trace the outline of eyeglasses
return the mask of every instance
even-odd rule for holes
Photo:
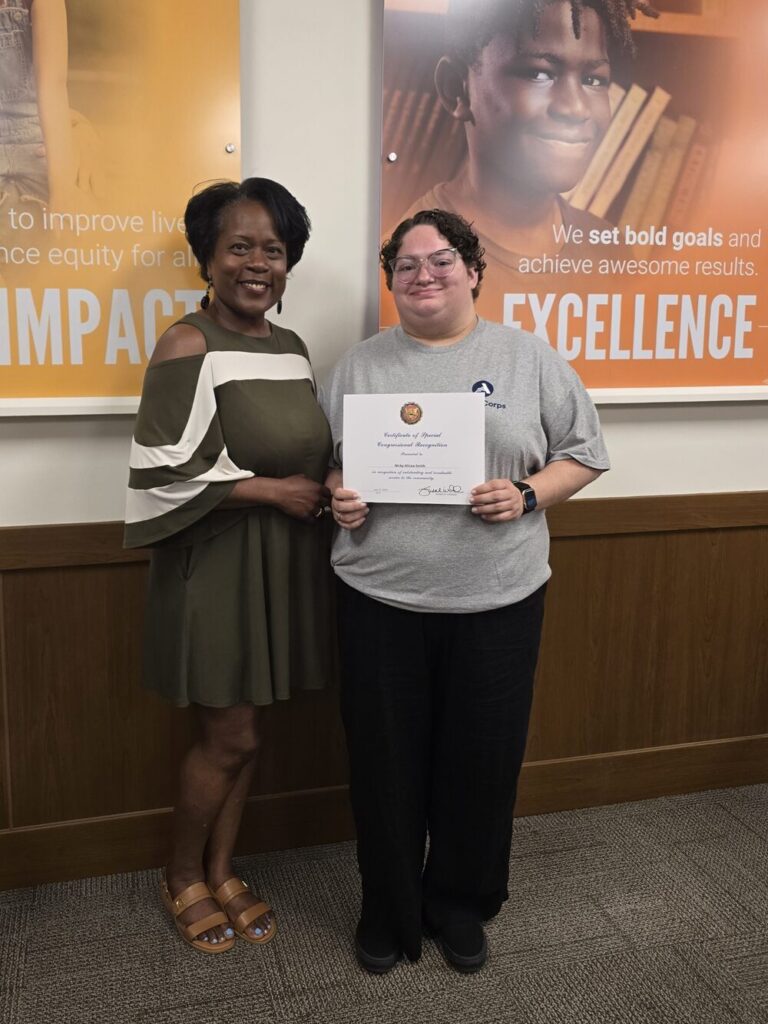
[[[407,284],[413,281],[418,275],[422,266],[426,264],[431,275],[436,278],[444,278],[452,272],[456,264],[457,258],[457,249],[453,247],[438,250],[425,257],[405,256],[398,256],[388,263],[399,283]]]

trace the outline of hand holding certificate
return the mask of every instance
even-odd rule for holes
[[[408,394],[346,395],[344,399],[343,454],[344,487],[357,491],[364,502],[447,504],[468,504],[471,489],[485,479],[485,403],[483,394],[420,393]]]

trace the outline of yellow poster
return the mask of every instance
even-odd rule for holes
[[[183,233],[182,212],[192,192],[215,179],[240,179],[239,32],[238,0],[222,0],[213,7],[203,0],[135,0],[131,4],[77,0],[0,0],[0,410],[30,411],[52,399],[66,409],[97,402],[121,408],[139,393],[144,369],[158,336],[173,322],[197,306],[203,287]]]
[[[386,0],[384,28],[384,105],[382,169],[382,236],[419,210],[437,207],[459,213],[472,223],[485,250],[486,269],[476,307],[482,317],[532,331],[557,349],[598,397],[617,400],[688,397],[768,397],[768,205],[765,188],[768,165],[768,112],[763,81],[768,60],[768,4],[758,0],[589,0]],[[397,318],[389,291],[381,284],[381,324],[390,325]]]

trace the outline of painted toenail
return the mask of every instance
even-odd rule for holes
[[[230,938],[234,937],[234,930],[230,927],[228,927],[225,932],[226,938]]]
[[[201,938],[203,942],[208,942],[209,940],[207,935],[203,935]]]
[[[211,941],[213,944],[217,944],[218,943],[218,939],[215,937],[214,936],[211,940]]]
[[[261,928],[257,927],[255,928],[254,929],[254,934],[258,937],[262,936],[263,932]]]

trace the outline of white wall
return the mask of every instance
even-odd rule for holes
[[[379,160],[379,95],[382,0],[242,0],[243,173],[273,177],[285,183],[308,206],[314,225],[313,237],[286,293],[283,320],[306,338],[320,376],[346,347],[375,330],[376,320]],[[601,414],[614,468],[587,492],[591,497],[768,489],[768,404],[763,403],[602,407]],[[0,420],[0,526],[121,519],[131,421],[126,417],[105,417]]]

